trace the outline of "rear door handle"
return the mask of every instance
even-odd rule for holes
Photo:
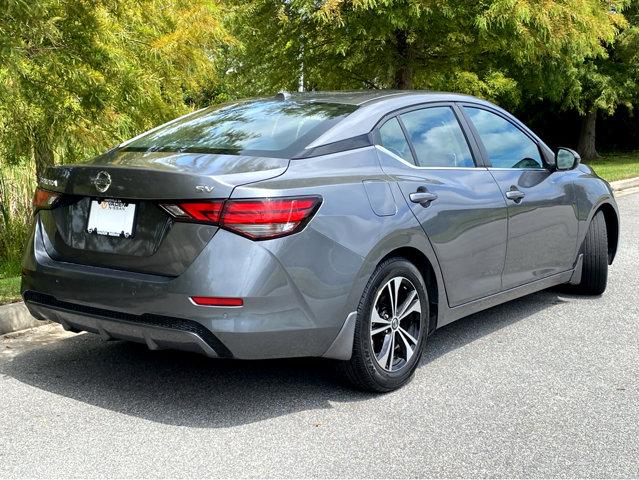
[[[425,204],[429,203],[437,199],[439,197],[435,194],[430,192],[417,190],[419,191],[409,194],[410,201],[414,203]]]
[[[525,193],[515,188],[512,189],[506,192],[506,197],[511,200],[518,202],[522,200],[525,196]]]

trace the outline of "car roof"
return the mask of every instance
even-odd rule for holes
[[[359,107],[307,146],[305,150],[309,152],[321,147],[367,135],[377,124],[384,117],[406,108],[440,102],[457,102],[487,107],[498,112],[513,122],[535,139],[549,154],[553,154],[552,150],[531,130],[509,112],[490,102],[473,96],[447,92],[419,90],[363,90],[355,91],[316,92],[286,94],[286,98],[297,101],[338,103],[354,105]]]
[[[465,102],[488,106],[501,110],[489,102],[472,96],[454,93],[419,90],[364,90],[356,91],[316,92],[283,94],[287,99],[300,102],[326,102],[357,105],[357,109],[306,147],[307,149],[311,149],[366,134],[372,130],[380,119],[386,115],[398,110],[416,105],[440,102]]]
[[[435,99],[441,101],[445,98],[448,101],[457,101],[480,100],[472,96],[453,93],[423,90],[358,90],[354,91],[321,91],[282,93],[288,99],[300,102],[312,102],[335,103],[345,104],[359,106],[369,105],[380,102],[393,103],[396,101],[403,103],[407,100],[420,100],[418,103]]]

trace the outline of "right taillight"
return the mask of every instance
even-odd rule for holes
[[[38,187],[35,191],[32,203],[33,209],[35,213],[39,210],[48,209],[52,209],[62,196],[60,193],[49,191]]]
[[[226,202],[222,214],[220,223],[223,228],[236,232],[253,239],[264,239],[275,238],[298,232],[311,219],[321,202],[320,197],[301,197],[299,198],[278,198],[235,200]]]
[[[321,196],[305,196],[303,197],[267,198],[231,200],[223,201],[217,200],[201,202],[184,202],[160,205],[178,221],[192,221],[213,224],[255,240],[271,239],[288,235],[298,232],[306,225],[321,204]]]

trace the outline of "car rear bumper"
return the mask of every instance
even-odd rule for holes
[[[344,299],[325,299],[328,315],[318,316],[282,265],[269,251],[259,244],[223,231],[214,237],[193,264],[180,277],[164,277],[55,261],[46,252],[40,226],[36,225],[34,234],[25,254],[23,265],[22,291],[27,307],[36,318],[56,321],[71,331],[86,331],[99,334],[104,339],[124,339],[146,343],[151,349],[172,348],[200,352],[212,357],[229,357],[243,359],[259,359],[293,357],[335,355],[330,353],[348,315],[331,315],[331,305]],[[195,305],[189,298],[193,295],[231,297],[240,297],[245,301],[242,307],[209,307]],[[337,357],[349,356],[342,351]]]
[[[138,316],[59,301],[51,296],[27,290],[24,294],[25,303],[33,316],[38,319],[54,321],[61,324],[66,330],[76,332],[85,331],[98,334],[105,340],[119,339],[144,343],[152,350],[170,348],[201,353],[211,357],[233,357],[232,353],[209,331],[197,322],[176,318],[154,315],[146,315]]]

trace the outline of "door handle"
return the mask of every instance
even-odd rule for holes
[[[512,200],[517,203],[521,201],[525,196],[525,193],[519,190],[515,187],[512,187],[511,190],[507,191],[506,193],[506,197],[511,200]]]
[[[427,204],[437,199],[439,197],[435,194],[430,192],[420,190],[416,192],[410,194],[409,197],[412,203],[417,203],[422,204]]]

